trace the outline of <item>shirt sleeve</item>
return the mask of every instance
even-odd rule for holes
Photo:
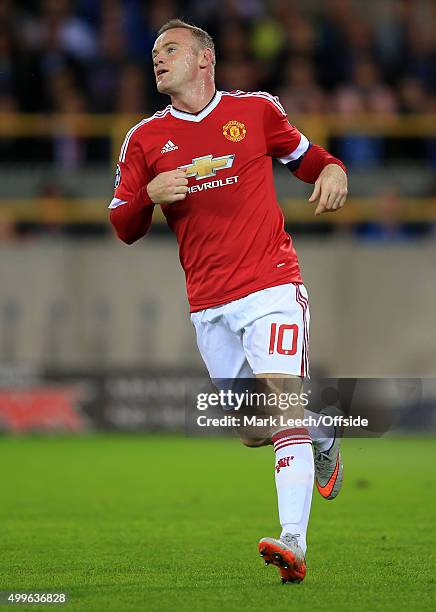
[[[128,200],[137,193],[140,188],[149,183],[151,179],[151,175],[147,166],[143,151],[135,134],[131,134],[130,138],[128,133],[121,148],[115,175],[114,198],[118,200]]]
[[[148,196],[147,187],[152,178],[141,147],[134,134],[129,132],[124,141],[120,154],[116,171],[114,197],[109,205],[111,222],[114,227],[119,238],[129,245],[145,235],[151,226],[154,204]]]
[[[264,126],[267,154],[277,159],[284,164],[288,164],[291,162],[297,162],[307,151],[310,145],[308,139],[296,127],[289,123],[286,113],[277,98],[265,93],[265,99]]]
[[[286,165],[294,174],[298,178],[303,181],[311,184],[315,183],[323,169],[328,165],[333,164],[340,166],[347,175],[348,173],[347,168],[343,162],[333,156],[327,151],[318,145],[314,144],[311,144],[308,150],[300,160],[297,166],[292,166],[295,162]]]

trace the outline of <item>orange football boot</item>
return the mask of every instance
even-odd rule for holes
[[[266,565],[273,564],[278,568],[282,580],[282,584],[289,583],[299,583],[305,578],[306,572],[306,567],[305,556],[301,548],[298,543],[298,535],[286,533],[279,539],[266,537],[261,539],[258,545],[259,553],[264,560]]]

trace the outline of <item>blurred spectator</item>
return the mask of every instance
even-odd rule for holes
[[[56,112],[67,116],[81,114],[87,112],[86,99],[81,90],[75,81],[73,73],[66,68],[52,74],[48,85],[51,104],[51,108]],[[69,171],[80,166],[85,159],[85,146],[83,137],[73,135],[67,132],[63,133],[62,124],[56,135],[53,139],[53,149],[54,163],[62,170]]]
[[[285,75],[285,80],[283,86],[278,90],[278,94],[284,107],[289,115],[308,113],[321,113],[327,110],[327,96],[316,82],[314,65],[306,59],[298,57],[289,62]]]
[[[143,114],[145,109],[149,105],[146,96],[146,80],[144,74],[145,71],[139,66],[131,64],[124,67],[118,82],[118,94],[116,100],[115,110],[120,113]]]
[[[375,36],[367,17],[361,14],[357,15],[355,14],[350,16],[344,25],[344,29],[347,39],[347,44],[349,48],[348,53],[351,58],[355,61],[365,58],[369,58],[373,59],[375,56]]]
[[[0,243],[12,240],[16,237],[16,231],[15,226],[14,215],[8,210],[0,209]]]
[[[130,0],[126,2],[116,2],[109,0],[112,4],[118,4],[122,10],[123,15],[122,20],[125,37],[127,54],[131,60],[134,59],[139,60],[150,57],[157,31],[167,21],[178,15],[178,10],[177,3],[172,0],[162,0],[147,2],[143,2],[140,0]]]
[[[248,59],[250,55],[248,34],[242,23],[238,21],[234,21],[227,24],[226,28],[221,31],[216,41],[216,44],[220,59],[220,61],[224,61],[237,62],[243,60]]]
[[[396,99],[389,86],[382,82],[378,69],[374,62],[367,58],[358,60],[354,65],[350,83],[339,87],[335,93],[332,110],[341,114],[351,116],[365,112],[381,113],[385,116],[396,113],[397,109]],[[371,167],[380,163],[383,153],[383,138],[353,134],[351,127],[350,131],[345,138],[338,139],[339,154],[350,166],[355,165]]]
[[[380,5],[374,27],[375,42],[377,58],[380,66],[386,79],[390,81],[397,75],[401,77],[403,73],[407,47],[406,38],[406,29],[408,20],[412,18],[411,13],[411,3],[398,0],[388,2],[380,3]]]
[[[86,87],[89,93],[90,105],[93,112],[114,112],[118,93],[121,73],[128,58],[127,51],[127,34],[123,26],[123,12],[119,3],[110,0],[102,5],[102,10],[100,26],[98,33],[98,55],[87,73]]]
[[[73,13],[73,4],[71,0],[42,0],[39,15],[29,15],[24,24],[23,35],[28,47],[32,51],[47,53],[65,53],[78,60],[85,61],[95,56],[96,50],[96,43],[94,34],[85,21]]]
[[[283,50],[286,42],[286,35],[282,24],[268,15],[263,19],[255,23],[251,35],[250,45],[253,53],[256,59],[267,62],[275,60]]]
[[[53,233],[57,233],[62,230],[65,219],[65,210],[66,202],[59,186],[54,182],[45,182],[40,189],[40,223],[45,233],[49,232]]]
[[[4,163],[8,163],[12,160],[19,158],[20,152],[20,147],[19,140],[12,136],[5,136],[0,139],[0,160]],[[7,117],[6,120],[8,124],[13,126],[14,119],[12,119],[19,110],[14,97],[10,94],[0,94],[0,115],[11,115],[11,117]]]
[[[234,90],[238,89],[242,90],[259,89],[264,80],[266,67],[261,62],[257,61],[251,51],[249,32],[247,28],[242,21],[234,20],[227,23],[226,27],[222,29],[216,40],[218,60],[217,65],[217,81],[220,88],[225,89]]]
[[[314,25],[308,19],[304,19],[300,16],[294,16],[293,18],[288,20],[288,28],[290,41],[289,44],[289,49],[293,57],[294,56],[304,57],[309,60],[314,61],[317,41],[316,40],[316,33]]]
[[[221,61],[217,66],[217,81],[221,89],[237,90],[238,89],[246,91],[254,90],[258,90],[262,81],[262,74],[260,74],[254,61],[246,59],[241,59],[236,61],[228,60]]]
[[[351,58],[350,54],[349,41],[347,37],[346,26],[355,18],[353,14],[351,4],[349,0],[325,0],[323,13],[318,17],[319,37],[319,43],[316,60],[318,71],[318,77],[321,83],[328,91],[340,83],[346,82],[350,69],[349,69]]]
[[[36,195],[38,202],[38,211],[37,220],[33,221],[21,221],[17,223],[16,231],[16,235],[20,237],[27,237],[39,234],[54,236],[63,234],[65,230],[66,202],[65,195],[55,180],[47,180],[41,184]]]
[[[416,24],[409,24],[408,33],[408,47],[406,69],[407,76],[420,80],[423,84],[434,90],[436,86],[436,48],[435,31],[434,27],[430,24],[420,28],[416,27]]]
[[[428,101],[427,94],[421,81],[411,77],[406,77],[400,81],[398,85],[398,92],[400,111],[406,114],[422,113],[426,112],[427,104]]]
[[[0,95],[14,96],[13,97],[19,110],[26,111],[36,110],[40,107],[43,89],[42,84],[42,79],[39,78],[36,57],[31,54],[26,53],[13,23],[0,20]],[[31,77],[38,75],[33,83]]]
[[[377,65],[370,58],[366,57],[355,61],[350,77],[350,83],[346,88],[354,89],[361,97],[364,111],[387,114],[397,112],[397,102],[394,94],[389,86],[383,83]]]
[[[400,195],[396,189],[390,188],[381,193],[378,202],[378,209],[374,212],[374,216],[377,220],[373,222],[358,224],[354,232],[356,236],[362,240],[373,242],[394,243],[419,238],[430,233],[431,229],[431,224],[425,223],[407,223],[401,222],[403,205]]]

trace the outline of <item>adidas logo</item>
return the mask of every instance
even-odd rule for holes
[[[166,144],[163,147],[161,151],[162,154],[178,149],[178,146],[174,144],[171,140],[168,140]]]

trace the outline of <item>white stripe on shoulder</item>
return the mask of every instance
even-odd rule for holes
[[[309,148],[310,144],[308,140],[305,135],[301,134],[300,142],[296,149],[288,155],[280,158],[276,159],[283,164],[286,164],[290,162],[298,159],[307,152],[308,148]]]
[[[114,209],[121,205],[125,204],[128,202],[117,198],[113,198],[108,207],[110,209]]]
[[[131,138],[133,134],[138,128],[147,123],[155,119],[160,119],[164,117],[168,114],[170,110],[169,104],[165,109],[161,111],[157,111],[155,114],[150,117],[143,120],[137,124],[132,127],[127,133],[120,151],[119,161],[124,162],[125,160],[127,149]]]
[[[236,92],[223,92],[222,91],[223,95],[227,95],[237,97],[256,97],[265,99],[272,103],[284,116],[288,116],[284,108],[280,102],[278,96],[273,96],[267,92],[260,91],[254,92],[246,92],[239,90],[234,91]]]

